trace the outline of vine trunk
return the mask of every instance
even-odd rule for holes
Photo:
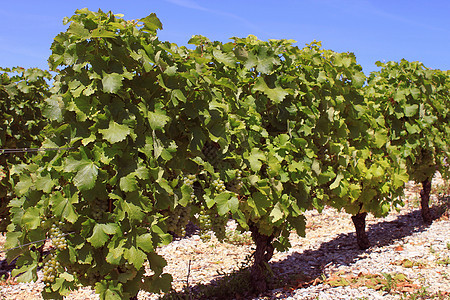
[[[257,225],[251,225],[250,228],[251,234],[256,246],[256,249],[254,253],[254,263],[251,269],[251,277],[254,291],[260,293],[265,291],[268,289],[267,282],[267,272],[269,267],[267,263],[272,257],[274,252],[274,248],[272,244],[274,237],[273,235],[269,236],[264,235],[259,232]]]
[[[370,242],[369,240],[365,229],[366,225],[365,221],[367,213],[365,212],[363,213],[359,213],[351,217],[355,227],[356,233],[357,243],[360,249],[362,250],[366,249],[370,247]]]
[[[432,222],[432,218],[429,206],[430,195],[431,191],[431,183],[432,181],[429,177],[422,182],[422,189],[420,193],[421,199],[421,212],[424,223],[429,224],[433,223]]]

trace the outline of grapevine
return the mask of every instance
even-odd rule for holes
[[[290,231],[305,235],[305,211],[314,208],[321,210],[326,205],[343,208],[357,219],[369,212],[377,216],[385,216],[391,207],[401,204],[400,195],[409,176],[425,183],[437,166],[444,175],[450,173],[445,163],[448,156],[449,116],[448,98],[449,74],[404,61],[399,64],[389,63],[367,80],[353,54],[322,49],[317,41],[299,49],[291,40],[262,41],[250,36],[223,43],[198,36],[191,38],[194,50],[157,40],[157,31],[163,27],[155,14],[131,23],[110,12],[81,10],[65,20],[69,28],[55,38],[49,63],[56,74],[51,92],[42,81],[48,74],[42,71],[35,82],[28,73],[12,78],[3,72],[0,96],[10,106],[15,106],[11,99],[22,101],[27,95],[18,82],[25,80],[34,81],[32,106],[36,113],[17,126],[44,133],[31,143],[48,148],[68,148],[72,151],[43,152],[25,160],[1,161],[2,200],[11,213],[7,243],[15,248],[7,253],[10,260],[20,256],[15,274],[24,280],[35,280],[39,255],[32,255],[27,245],[36,238],[52,240],[54,247],[44,260],[44,298],[60,297],[79,285],[92,285],[104,300],[135,298],[140,288],[155,293],[170,290],[171,275],[164,273],[165,260],[154,249],[173,240],[171,234],[183,237],[187,223],[195,216],[204,234],[212,230],[219,240],[224,240],[227,222],[231,218],[237,222],[239,231],[250,231],[256,246],[251,272],[255,291],[260,292],[267,288],[266,268],[275,250],[288,250]],[[16,141],[29,133],[11,131],[11,127],[1,131],[1,145],[19,146]],[[145,264],[151,267],[152,276],[146,276]]]

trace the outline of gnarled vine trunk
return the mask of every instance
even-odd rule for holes
[[[367,213],[365,212],[363,213],[359,213],[351,217],[354,224],[356,233],[357,243],[360,249],[364,250],[370,247],[370,242],[367,235],[365,228],[366,227],[365,220]]]
[[[432,222],[432,218],[429,206],[430,195],[431,191],[431,185],[432,179],[428,178],[422,182],[422,189],[420,193],[421,199],[421,212],[424,223],[429,224],[433,223]]]
[[[251,269],[251,277],[254,291],[259,293],[263,292],[267,290],[267,265],[268,261],[272,258],[274,252],[274,248],[272,244],[274,238],[272,234],[272,236],[267,236],[259,233],[257,226],[253,225],[249,227],[250,229],[253,240],[256,245],[256,249],[254,253],[254,263]]]

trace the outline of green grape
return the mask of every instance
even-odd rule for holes
[[[51,285],[54,281],[56,277],[57,272],[60,267],[60,263],[56,260],[56,256],[54,253],[50,253],[47,260],[44,262],[42,270],[43,272],[43,280],[45,284],[47,287]]]
[[[53,224],[52,225],[49,232],[49,237],[52,241],[53,245],[59,250],[63,250],[67,248],[67,243],[64,234],[58,225],[63,226],[64,224],[63,222],[59,222],[58,224],[59,225]]]
[[[174,209],[165,211],[163,214],[167,217],[165,221],[166,226],[168,232],[172,232],[178,236],[184,236],[185,232],[185,226],[189,223],[191,210],[191,206],[184,207],[179,205]]]
[[[190,187],[192,190],[190,197],[191,195],[191,200],[194,200],[196,197],[194,193],[194,183],[196,179],[196,175],[192,174],[190,174],[188,175],[183,177],[183,184]]]
[[[224,183],[221,179],[217,179],[212,182],[212,186],[213,186],[217,194],[219,194],[223,192],[225,192],[226,188]]]
[[[179,236],[183,236],[185,233],[185,228],[188,223],[189,223],[191,210],[190,206],[182,207],[184,206],[178,206],[174,209],[179,211],[178,212],[178,218],[176,226],[176,230],[175,233]]]
[[[226,229],[227,219],[224,217],[217,214],[213,214],[209,217],[211,217],[211,222],[212,230],[214,231],[215,235],[219,241],[223,241],[225,239],[226,235]]]
[[[227,219],[226,217],[218,215],[216,211],[212,209],[206,209],[202,206],[199,214],[197,218],[201,231],[201,237],[203,241],[210,238],[208,231],[212,230],[217,238],[217,239],[221,241],[225,239]]]

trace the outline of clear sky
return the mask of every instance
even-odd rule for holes
[[[354,52],[365,73],[376,70],[375,61],[397,61],[403,58],[412,61],[420,61],[430,68],[445,70],[450,69],[450,0],[285,0],[281,1],[251,0],[119,0],[98,1],[66,0],[53,1],[41,0],[1,0],[0,13],[0,67],[15,67],[13,66],[48,68],[47,63],[53,38],[60,32],[67,29],[62,23],[63,17],[73,15],[75,10],[86,7],[94,12],[99,9],[124,14],[124,19],[138,19],[147,16],[154,11],[163,23],[163,30],[158,33],[160,38],[184,46],[192,35],[201,34],[212,40],[227,42],[232,36],[243,37],[252,34],[263,40],[272,39],[294,39],[300,47],[315,40],[321,41],[324,48],[340,52]]]

